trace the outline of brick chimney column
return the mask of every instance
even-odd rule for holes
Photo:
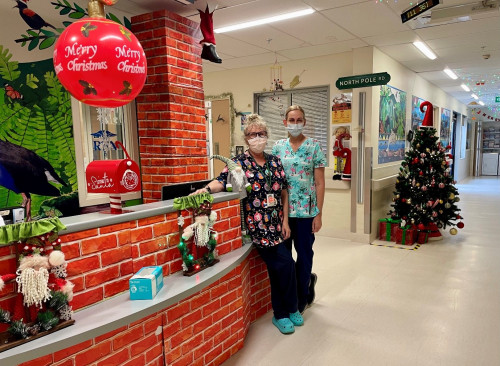
[[[144,203],[161,200],[161,187],[168,184],[208,179],[207,138],[205,118],[203,80],[199,24],[169,11],[163,10],[138,16],[132,17],[132,30],[143,46],[148,61],[148,74],[144,88],[136,99],[138,124],[139,147]]]

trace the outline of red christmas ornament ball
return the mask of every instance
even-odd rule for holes
[[[457,227],[461,229],[464,227],[464,223],[463,222],[459,222],[458,224],[457,222]]]
[[[147,63],[144,51],[139,41],[131,31],[114,21],[98,17],[92,17],[75,21],[63,31],[55,46],[53,57],[53,61],[56,74],[61,83],[74,98],[91,106],[112,108],[122,106],[135,99],[144,86],[147,73]]]

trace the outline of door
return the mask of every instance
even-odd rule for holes
[[[231,126],[230,103],[230,99],[211,100],[211,124],[212,134],[211,149],[212,155],[221,155],[228,158],[231,158]],[[217,159],[213,159],[213,176],[217,177],[221,171],[226,166],[223,162]]]

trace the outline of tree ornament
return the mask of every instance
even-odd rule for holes
[[[421,190],[425,192],[426,190],[427,192],[427,185],[426,187],[425,185],[421,187]]]
[[[449,209],[451,206],[451,204],[450,203],[446,203],[445,206],[445,208]]]
[[[441,182],[441,184],[440,182],[438,186],[440,187],[438,188],[442,188],[441,189],[445,187],[445,184]]]
[[[111,20],[105,19],[104,4],[113,5],[118,0],[91,0],[88,4],[89,17],[78,20],[69,25],[60,36],[55,44],[53,57],[54,69],[59,80],[72,96],[83,103],[97,107],[108,107],[112,108],[122,106],[134,100],[143,88],[147,73],[147,63],[144,51],[140,43],[133,33],[123,26]]]
[[[457,222],[457,227],[461,229],[464,227],[464,223],[463,222],[459,222],[458,224]]]
[[[451,228],[450,231],[451,236],[452,235],[456,235],[457,233],[457,229],[455,228]]]
[[[455,197],[456,196],[452,193],[449,194],[449,199],[453,200]]]

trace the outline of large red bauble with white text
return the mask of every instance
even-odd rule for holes
[[[65,29],[56,43],[53,57],[53,61],[56,74],[61,83],[70,93],[73,97],[86,104],[98,107],[118,107],[126,104],[135,99],[144,86],[147,73],[147,63],[143,48],[134,34],[125,27],[111,20],[103,18],[84,18],[73,23]]]

